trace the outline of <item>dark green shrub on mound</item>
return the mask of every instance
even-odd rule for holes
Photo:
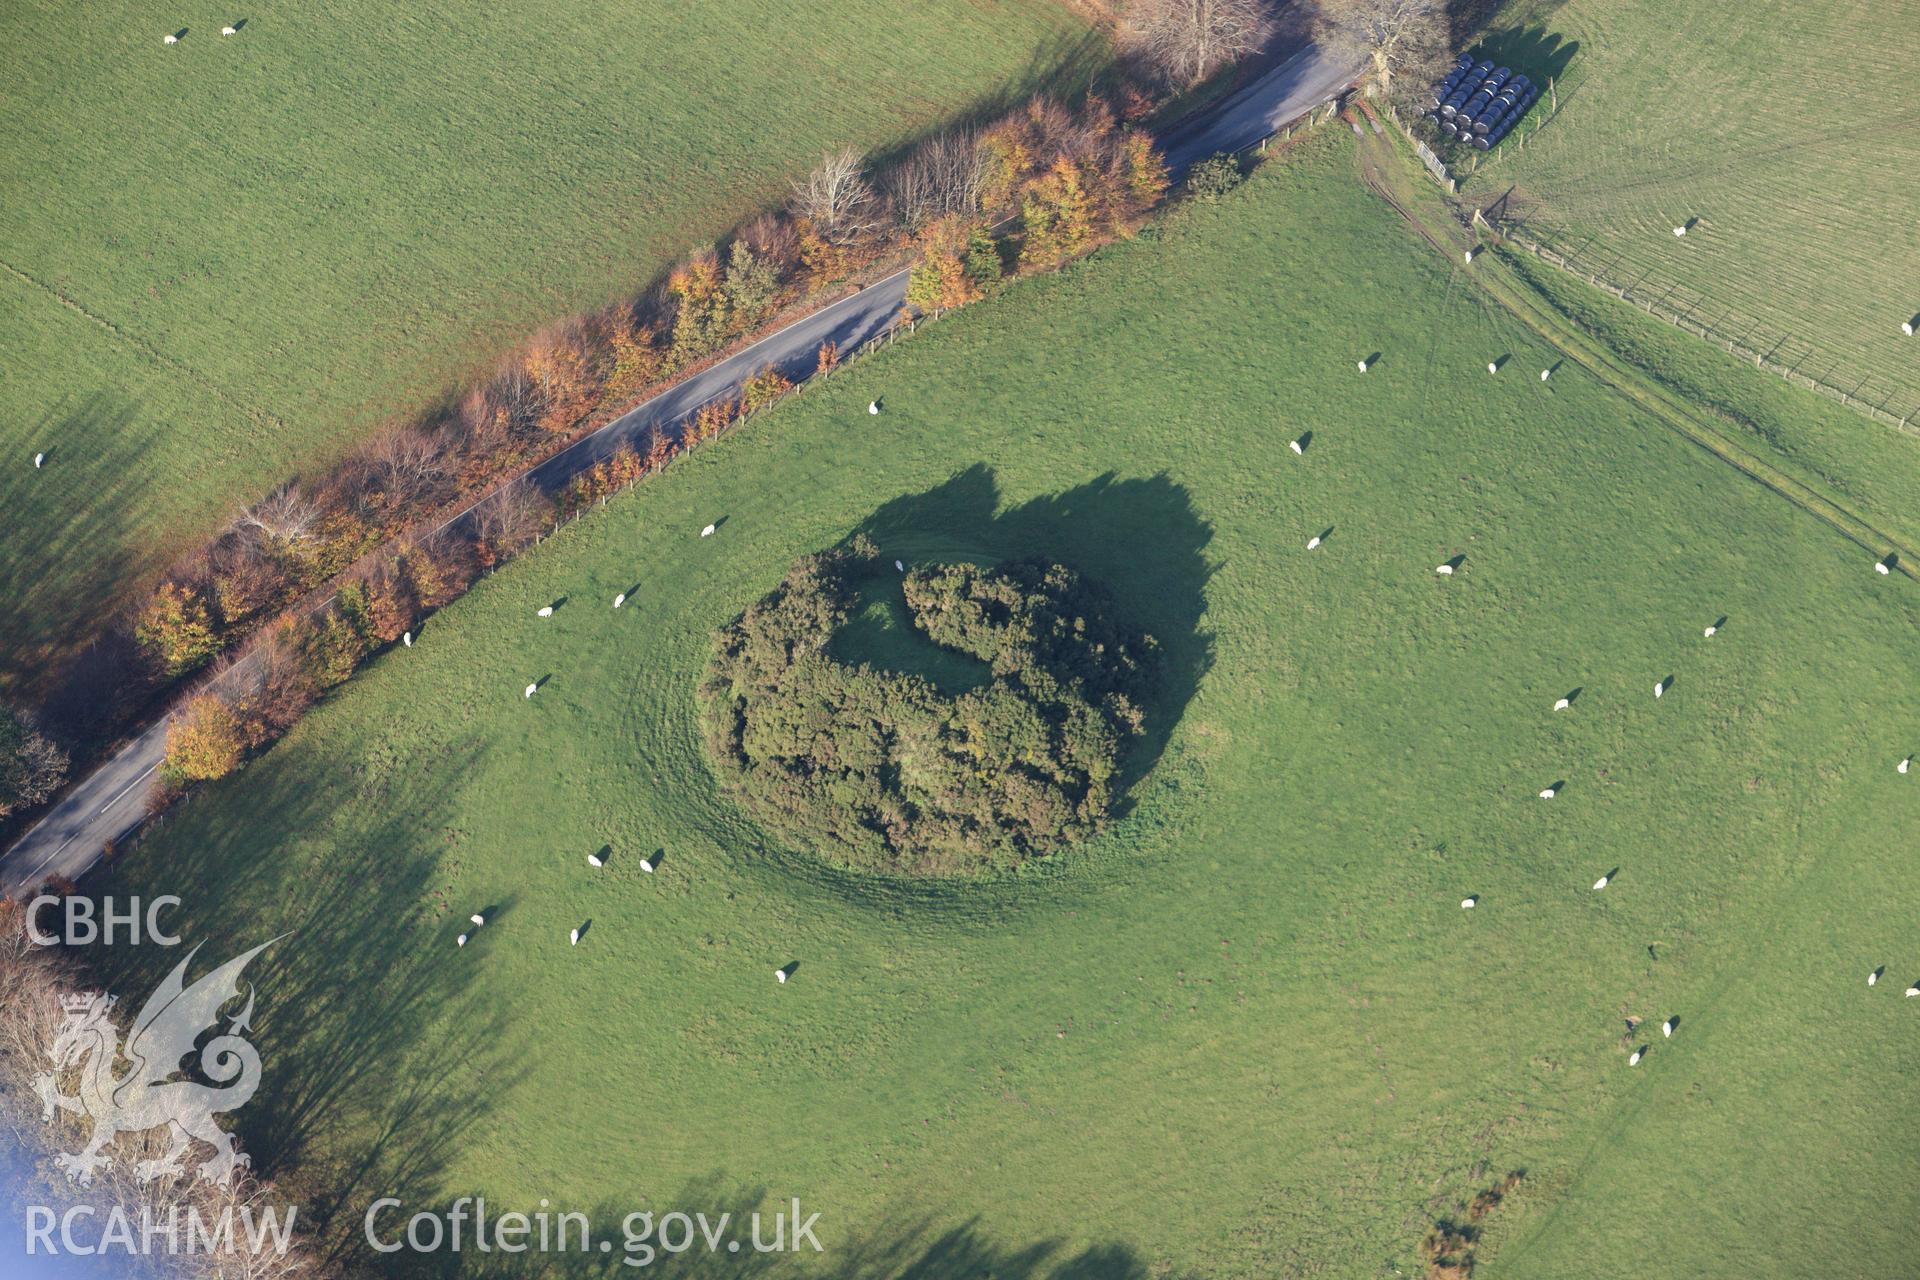
[[[844,546],[799,559],[779,586],[718,633],[702,693],[707,741],[723,778],[763,822],[837,862],[878,870],[940,875],[1003,866],[1058,849],[1098,829],[1110,810],[1122,752],[1142,726],[1142,704],[1156,643],[1117,624],[1106,592],[1065,567],[1034,559],[991,568],[962,564],[917,569],[901,577],[882,567],[871,543],[858,537]],[[829,653],[830,642],[858,606],[866,583],[874,590],[901,590],[913,625],[934,644],[978,658],[992,674],[979,688],[949,697],[922,677],[841,661]]]

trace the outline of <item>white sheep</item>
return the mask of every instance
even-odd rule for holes
[[[1557,794],[1559,789],[1559,784],[1547,787],[1538,793],[1539,798],[1546,799],[1554,798]]]
[[[1866,984],[1870,987],[1876,986],[1882,971],[1881,969],[1877,969],[1869,973]]]
[[[471,923],[477,927],[486,925],[486,920],[484,916],[476,913],[469,916]]]
[[[703,528],[700,534],[702,538],[708,537],[714,534],[717,526],[710,523]]]
[[[1662,1027],[1663,1037],[1670,1038],[1677,1024],[1677,1017],[1670,1017],[1663,1023]]]
[[[1676,237],[1684,237],[1687,233],[1687,228],[1684,226],[1677,226],[1673,228],[1673,235]]]
[[[626,594],[623,592],[616,595],[612,607],[617,610],[622,607],[626,599]]]
[[[780,984],[785,984],[788,979],[788,973],[784,967],[776,970],[775,974],[776,982]]]
[[[1910,986],[1903,995],[1907,998],[1913,998],[1920,995],[1920,985]]]
[[[1644,1056],[1645,1048],[1634,1050],[1629,1059],[1629,1066],[1637,1066]]]
[[[1712,638],[1717,632],[1717,626],[1709,624],[1704,630],[1703,638]]]
[[[1670,682],[1670,678],[1665,678],[1655,683],[1654,690],[1654,695],[1656,699],[1662,698]]]
[[[467,943],[470,936],[466,933],[460,933],[456,940],[458,947],[464,947]]]
[[[1881,560],[1875,562],[1875,567],[1877,572],[1882,575],[1890,575],[1891,568],[1888,560]]]
[[[604,864],[603,859],[597,854],[591,853],[586,856],[586,860],[589,866],[595,868],[601,868]]]
[[[528,684],[525,688],[523,695],[525,699],[530,699],[538,689],[538,682]]]
[[[179,41],[179,37],[175,34],[167,34],[163,40],[163,44],[169,46],[176,45]]]
[[[1297,438],[1289,442],[1289,449],[1296,455],[1303,455],[1304,449],[1300,439]]]
[[[1366,359],[1362,359],[1357,362],[1358,370],[1362,373],[1368,372],[1369,364]]]
[[[642,857],[638,863],[642,871],[650,874],[654,872],[655,866],[650,857]]]
[[[410,631],[403,632],[403,647],[412,647],[412,636]]]
[[[1909,772],[1913,757],[1909,756],[1902,759],[1896,766],[1896,773],[1904,775]]]
[[[1462,909],[1471,909],[1476,906],[1478,899],[1478,895],[1470,895],[1462,900],[1460,904]]]
[[[1316,535],[1310,539],[1306,545],[1308,550],[1318,549],[1322,542],[1322,536]]]
[[[870,402],[868,409],[869,415],[879,415],[880,409],[877,400]]]
[[[1487,366],[1487,371],[1491,374],[1497,374],[1498,366],[1498,362],[1489,362]]]
[[[231,25],[222,26],[220,33],[221,37],[229,37],[237,34],[237,28]]]
[[[900,559],[896,559],[895,564],[896,570],[900,572],[905,572],[904,562]]]
[[[1550,379],[1551,369],[1543,369],[1540,374],[1540,379],[1542,382],[1546,382]]]
[[[1556,711],[1568,709],[1571,704],[1570,698],[1563,696],[1554,703],[1553,708]]]
[[[1908,336],[1913,336],[1916,331],[1913,320],[1903,321],[1901,327],[1903,335]]]
[[[550,618],[554,611],[553,607],[550,605],[540,608],[537,612],[537,616],[541,618]]]
[[[1443,563],[1435,568],[1436,574],[1443,576],[1451,576],[1454,572],[1454,566],[1450,563]]]
[[[34,456],[33,464],[36,469],[41,469],[43,465],[45,456],[44,452],[37,452]]]
[[[577,946],[581,933],[579,927],[571,928],[569,937],[571,946]]]
[[[1478,251],[1477,248],[1471,247],[1464,251],[1464,260],[1467,264],[1471,264]]]
[[[1610,883],[1610,874],[1603,875],[1595,881],[1592,887],[1595,891],[1602,890]]]

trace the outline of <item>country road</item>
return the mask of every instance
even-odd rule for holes
[[[903,270],[819,310],[663,392],[528,471],[531,481],[549,492],[559,492],[577,474],[614,453],[622,444],[641,444],[652,429],[676,425],[710,401],[735,393],[747,378],[771,366],[796,379],[812,374],[821,343],[831,341],[848,354],[884,333],[905,304],[907,273]],[[107,845],[123,840],[144,821],[147,783],[163,757],[169,716],[161,718],[74,785],[56,806],[0,857],[0,895],[16,896],[56,875],[76,880],[93,867]],[[1166,131],[1160,140],[1169,168],[1176,177],[1195,162],[1220,151],[1243,151],[1352,84],[1357,71],[1309,44],[1241,89]],[[238,663],[221,678],[241,681],[248,669]]]

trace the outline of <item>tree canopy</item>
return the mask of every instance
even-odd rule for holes
[[[1157,652],[1154,640],[1115,621],[1109,593],[1065,567],[1036,558],[988,568],[964,563],[917,568],[897,579],[914,626],[936,645],[973,656],[992,673],[980,687],[949,697],[921,676],[841,661],[827,650],[858,604],[863,583],[888,579],[870,541],[860,539],[796,561],[780,585],[717,634],[702,694],[709,749],[725,782],[766,825],[843,865],[914,874],[953,874],[1006,866],[1060,849],[1099,829],[1111,810],[1123,750],[1143,727],[1143,701]]]

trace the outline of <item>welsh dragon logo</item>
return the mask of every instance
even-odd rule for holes
[[[249,982],[245,1009],[227,1020],[227,1029],[199,1048],[198,1066],[215,1085],[177,1078],[201,1035],[219,1024],[221,1007],[239,996],[240,974],[269,942],[238,956],[188,987],[182,981],[198,947],[179,963],[147,1001],[132,1026],[124,1047],[108,1014],[117,1001],[101,991],[62,998],[66,1021],[48,1052],[56,1071],[37,1075],[33,1084],[43,1103],[43,1120],[51,1124],[56,1108],[92,1117],[93,1131],[82,1152],[57,1154],[56,1163],[74,1183],[88,1185],[95,1170],[112,1164],[104,1150],[119,1133],[141,1133],[166,1124],[172,1131],[170,1146],[161,1158],[137,1162],[133,1171],[140,1182],[186,1171],[183,1159],[195,1138],[214,1147],[214,1156],[199,1166],[200,1178],[222,1184],[251,1162],[213,1118],[243,1105],[256,1093],[262,1069],[256,1049],[238,1033],[249,1030],[255,993]],[[61,1094],[57,1077],[77,1065],[81,1071],[76,1096]],[[124,1074],[114,1074],[118,1059],[131,1065]]]

